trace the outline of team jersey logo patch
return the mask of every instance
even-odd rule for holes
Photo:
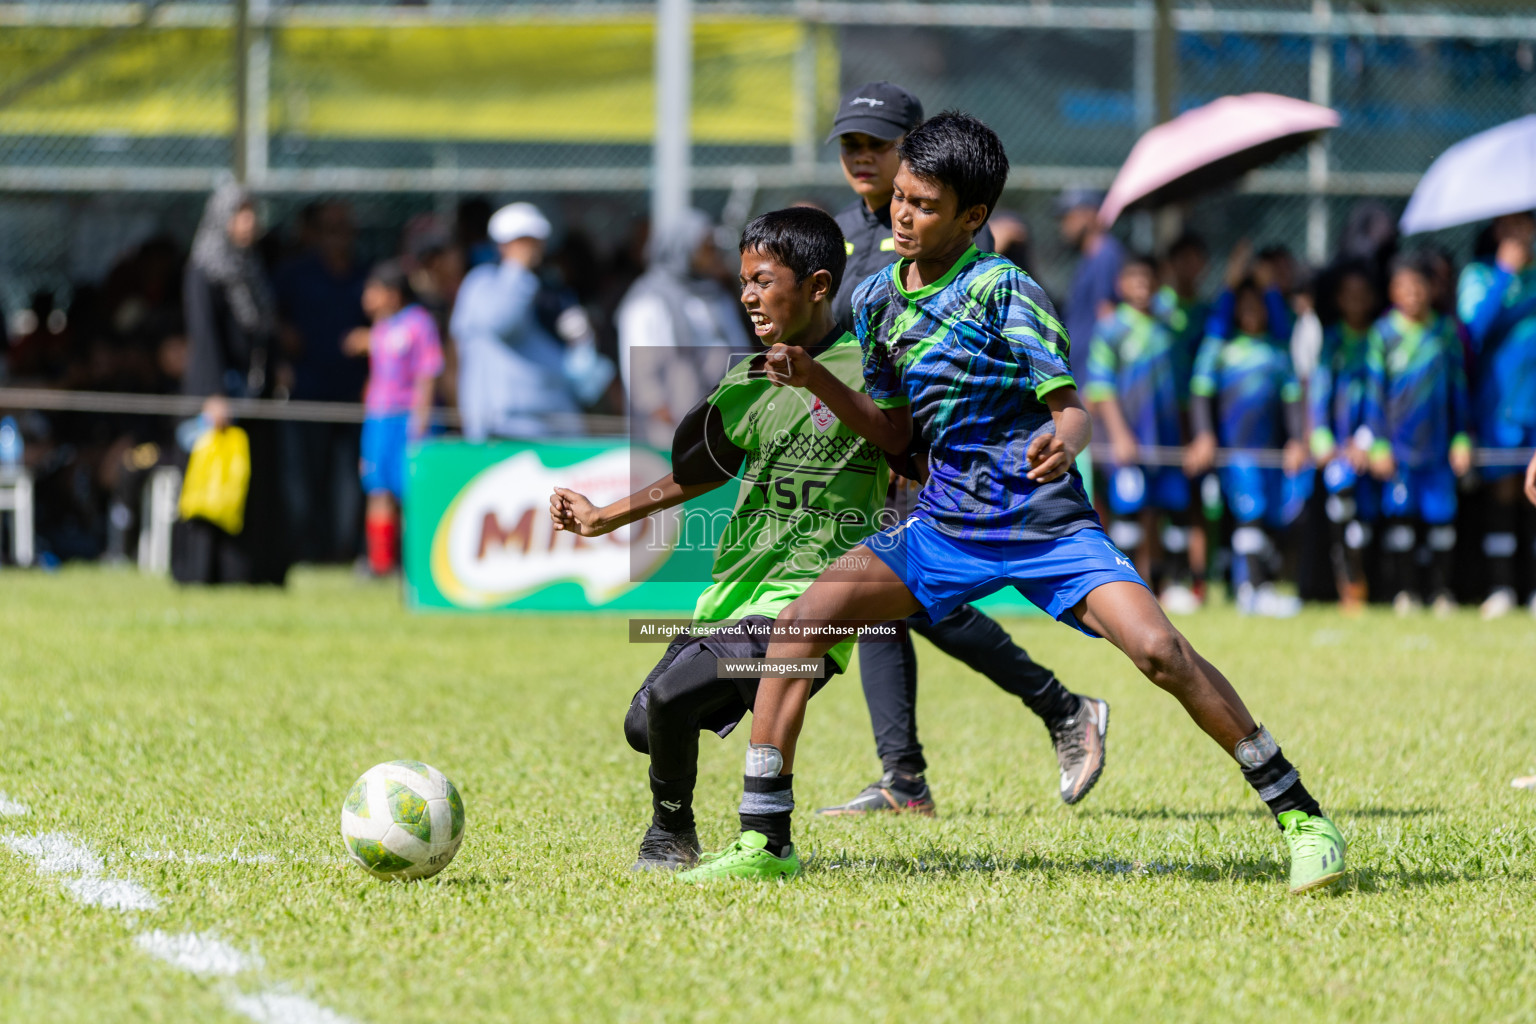
[[[836,417],[828,407],[822,402],[820,398],[816,396],[813,400],[811,411],[811,420],[818,431],[824,433],[836,422]]]

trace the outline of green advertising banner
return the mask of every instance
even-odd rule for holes
[[[404,558],[406,600],[412,609],[458,611],[624,611],[690,614],[700,592],[709,582],[715,540],[738,494],[736,485],[725,486],[677,510],[652,517],[601,538],[584,538],[552,529],[548,499],[557,485],[582,493],[599,505],[610,503],[669,473],[670,465],[661,453],[614,439],[583,439],[554,442],[497,442],[431,441],[411,448],[405,513]],[[1009,588],[975,603],[1004,615],[1030,613],[1035,608]]]
[[[669,464],[660,454],[612,440],[575,440],[548,443],[433,441],[415,447],[410,455],[405,522],[404,557],[407,602],[412,608],[474,611],[517,610],[571,611],[600,609],[690,613],[703,584],[686,580],[689,573],[674,565],[666,583],[655,579],[674,553],[668,545],[650,543],[659,532],[657,519],[646,520],[599,539],[555,532],[549,514],[549,498],[555,486],[572,488],[600,504],[608,503],[669,472]],[[708,580],[707,563],[698,577]]]

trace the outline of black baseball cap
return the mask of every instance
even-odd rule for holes
[[[897,85],[884,81],[865,84],[854,90],[843,99],[827,141],[830,142],[844,134],[856,132],[887,140],[902,136],[924,120],[922,104],[914,95]]]

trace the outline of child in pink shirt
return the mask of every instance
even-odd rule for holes
[[[426,310],[412,302],[405,274],[397,261],[388,261],[373,267],[363,293],[363,309],[374,323],[369,334],[369,376],[365,396],[366,414],[362,432],[360,470],[367,501],[365,528],[369,568],[376,575],[385,575],[398,565],[400,509],[405,491],[407,444],[425,436],[430,420],[435,379],[443,370],[442,346],[434,321]]]

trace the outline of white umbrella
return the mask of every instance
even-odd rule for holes
[[[1501,215],[1536,209],[1536,115],[1528,115],[1457,142],[1436,159],[1418,183],[1398,225],[1405,235],[1483,221]]]

